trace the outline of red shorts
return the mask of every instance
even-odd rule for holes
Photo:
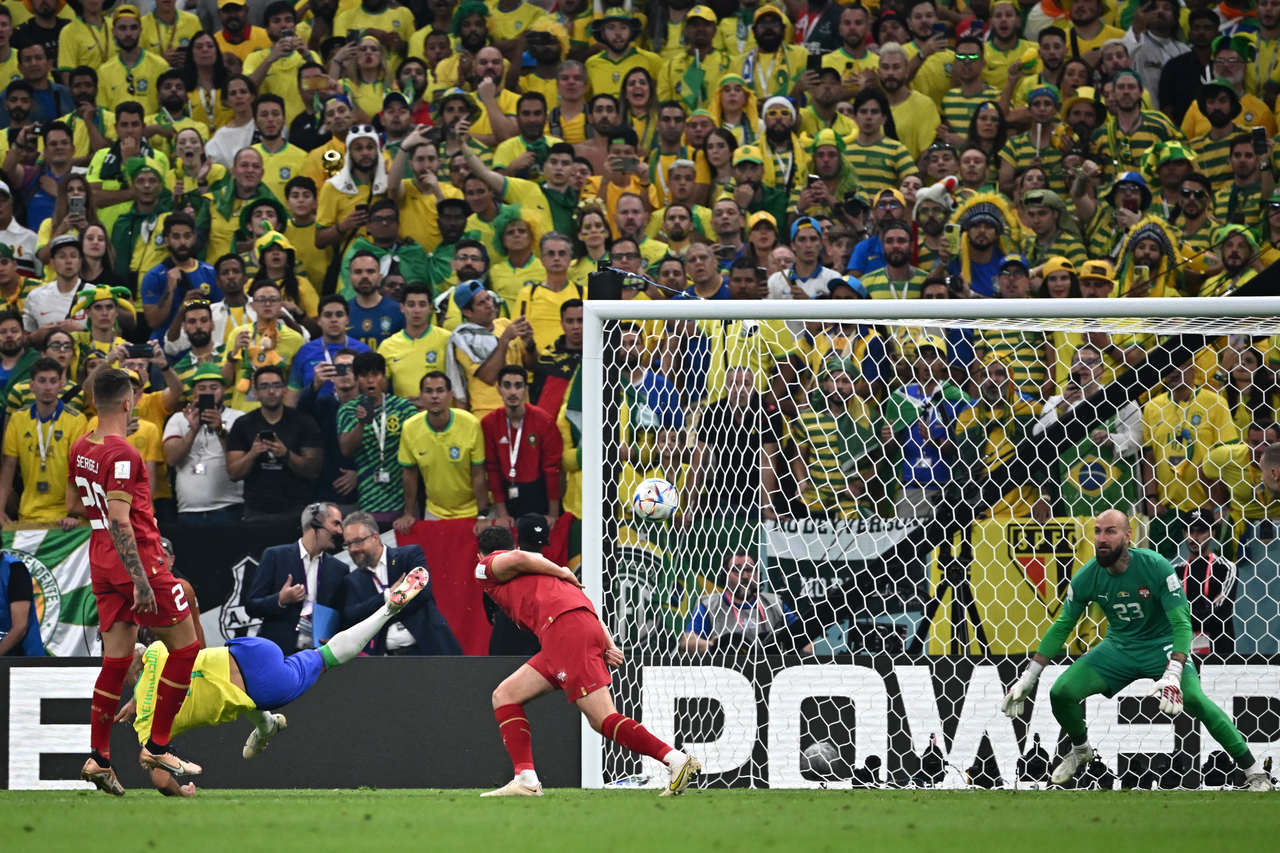
[[[563,690],[568,701],[573,702],[612,682],[604,657],[607,641],[599,620],[591,610],[580,608],[561,614],[540,634],[541,651],[526,662],[555,687]]]
[[[132,581],[94,580],[92,587],[96,599],[100,630],[105,632],[117,622],[126,622],[145,627],[168,627],[176,624],[189,615],[190,609],[181,585],[168,569],[163,569],[148,577],[156,602],[156,613],[134,613],[134,586]]]

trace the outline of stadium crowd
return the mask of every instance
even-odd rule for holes
[[[520,0],[311,0],[307,2],[28,0],[0,6],[0,289],[0,377],[6,398],[0,521],[75,527],[64,505],[68,447],[93,425],[85,378],[104,363],[132,369],[140,390],[132,439],[151,465],[159,517],[215,527],[293,517],[315,500],[370,512],[384,531],[427,519],[475,518],[477,529],[531,512],[581,517],[581,306],[600,261],[645,278],[626,279],[623,299],[963,299],[1227,295],[1280,256],[1275,99],[1280,90],[1280,0],[1231,3],[886,0],[867,6],[830,0],[642,3],[611,7]],[[722,321],[624,324],[619,330],[622,496],[645,476],[665,476],[681,489],[683,516],[930,517],[936,507],[1145,361],[1156,335],[939,328],[898,331],[858,324]],[[1153,544],[1176,557],[1193,521],[1223,532],[1201,549],[1233,559],[1238,649],[1277,652],[1280,560],[1269,551],[1280,514],[1280,459],[1269,467],[1265,448],[1278,440],[1275,338],[1225,337],[1037,468],[1023,466],[988,512],[994,517],[1092,516],[1109,506],[1147,515]]]

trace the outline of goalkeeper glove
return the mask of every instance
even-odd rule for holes
[[[1180,684],[1183,667],[1182,662],[1171,659],[1163,675],[1157,682],[1150,695],[1159,697],[1161,711],[1170,715],[1177,715],[1183,711],[1183,700]]]
[[[1044,666],[1032,660],[1011,689],[1005,696],[1001,705],[1001,710],[1007,717],[1014,718],[1020,716],[1023,711],[1026,700],[1034,690]]]

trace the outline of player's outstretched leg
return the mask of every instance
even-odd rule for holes
[[[1252,754],[1244,738],[1225,711],[1204,694],[1194,665],[1188,663],[1183,669],[1181,684],[1185,711],[1203,723],[1211,735],[1237,763],[1246,775],[1246,788],[1251,791],[1272,791],[1274,787],[1269,774]]]
[[[661,792],[661,796],[674,796],[682,794],[701,770],[701,764],[697,759],[675,749],[655,736],[637,721],[618,713],[608,688],[602,687],[576,701],[593,728],[607,738],[632,751],[655,759],[664,763],[670,771],[670,780]]]
[[[1060,785],[1066,784],[1087,766],[1092,756],[1092,750],[1087,739],[1087,730],[1083,714],[1082,702],[1087,696],[1108,691],[1108,686],[1104,679],[1082,659],[1075,662],[1055,681],[1050,690],[1050,700],[1054,717],[1069,737],[1071,744],[1070,750],[1054,768],[1051,774],[1051,783]]]
[[[150,737],[140,752],[140,762],[144,769],[163,769],[176,777],[199,775],[203,767],[190,761],[185,761],[174,754],[169,745],[172,724],[189,690],[191,675],[199,648],[191,616],[169,628],[152,628],[170,650],[157,685],[157,698]]]
[[[251,759],[262,753],[267,747],[271,739],[278,733],[287,727],[287,719],[283,714],[268,712],[255,709],[244,713],[254,724],[255,728],[248,738],[242,750],[242,756],[246,759]]]
[[[388,621],[394,617],[429,584],[429,574],[425,568],[419,567],[408,572],[402,580],[391,589],[386,603],[360,622],[336,634],[319,650],[324,659],[326,669],[330,669],[356,658]]]

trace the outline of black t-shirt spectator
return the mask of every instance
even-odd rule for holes
[[[255,460],[254,465],[244,480],[245,506],[247,512],[270,514],[297,511],[310,501],[314,486],[312,480],[301,477],[289,468],[286,460],[264,453]],[[274,431],[282,443],[293,452],[300,452],[305,448],[322,448],[324,443],[319,429],[313,418],[284,406],[282,419],[274,424],[267,422],[260,409],[250,412],[236,420],[229,434],[227,450],[250,452],[254,441],[261,432]]]
[[[27,45],[41,43],[45,45],[46,53],[50,60],[51,67],[56,67],[59,50],[59,36],[61,31],[70,21],[66,19],[59,17],[52,28],[46,28],[40,25],[33,17],[15,29],[11,38],[11,46],[16,50]]]
[[[7,626],[10,612],[10,605],[14,603],[33,601],[33,584],[25,565],[19,560],[15,558],[9,558],[8,580],[0,597],[0,605],[4,610],[5,622],[0,627]],[[24,646],[21,642],[7,653],[11,656],[20,656],[24,654]],[[27,627],[28,631],[32,630],[39,631],[39,623],[29,623]]]
[[[765,446],[774,453],[785,428],[781,415],[775,410],[765,410],[758,394],[753,396],[744,407],[734,408],[725,398],[708,406],[699,421],[697,440],[706,450],[700,478],[704,494],[704,509],[732,514],[755,511],[759,503],[761,446]]]
[[[332,138],[332,134],[319,130],[324,121],[321,116],[303,112],[296,117],[290,124],[288,139],[290,143],[306,151],[314,150],[327,142]]]

